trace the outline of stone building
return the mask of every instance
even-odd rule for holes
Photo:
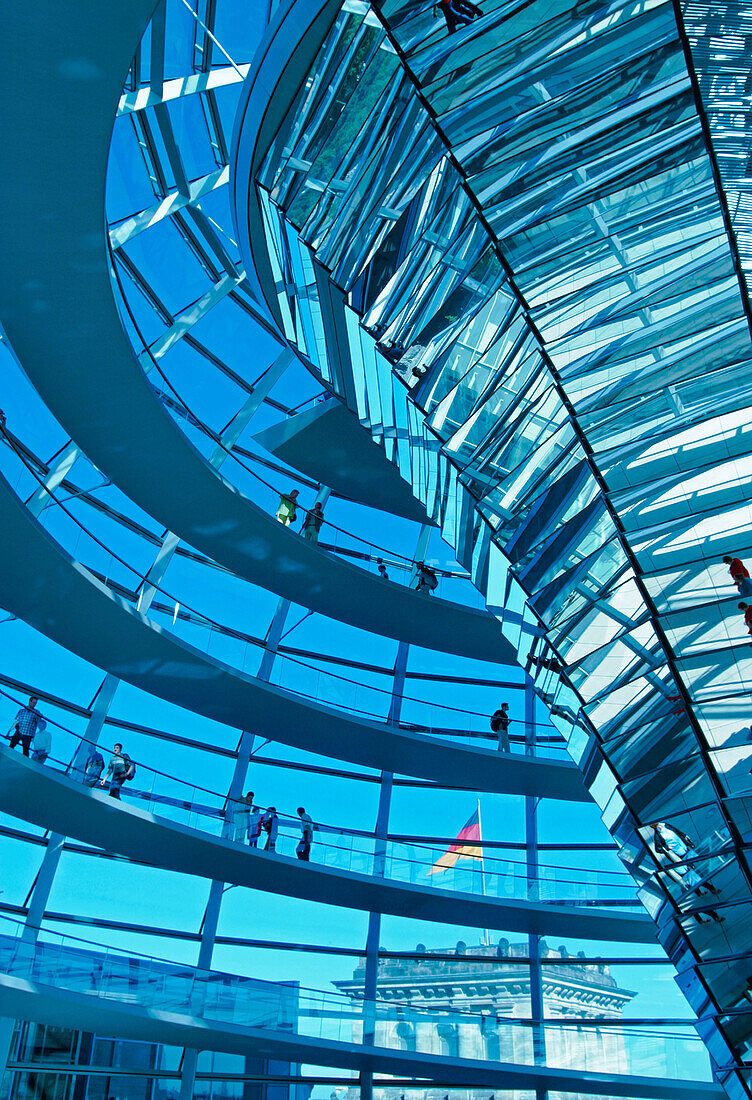
[[[531,1024],[530,969],[527,961],[528,945],[502,939],[496,944],[469,946],[460,940],[454,948],[429,950],[419,943],[415,951],[427,958],[384,960],[379,967],[378,1000],[406,1005],[403,1021],[375,1020],[375,1045],[467,1058],[528,1064],[535,1061],[534,1044],[538,1045],[539,1059],[553,1065],[614,1073],[635,1072],[630,1042],[620,1029],[585,1025],[582,1020],[619,1019],[635,994],[618,986],[607,965],[575,962],[563,945],[554,950],[541,941],[542,958],[562,961],[541,968],[545,1019],[558,1020],[572,1017],[572,1026],[548,1026],[543,1034]],[[362,959],[350,979],[335,982],[336,987],[356,999],[362,996],[366,965]],[[448,1090],[441,1087],[409,1092],[409,1100],[443,1100]],[[399,1100],[405,1090],[399,1087],[374,1089],[377,1100]],[[470,1100],[489,1100],[489,1090],[460,1090]],[[444,1010],[473,1013],[472,1019],[440,1017]],[[335,1100],[351,1100],[348,1090],[336,1090]],[[436,1014],[431,1018],[420,1019],[421,1012],[416,1010]],[[362,1028],[359,1024],[353,1037],[361,1040]]]

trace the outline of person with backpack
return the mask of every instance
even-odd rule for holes
[[[417,564],[418,572],[416,590],[419,592],[424,591],[430,594],[438,587],[438,578],[436,572],[423,561]]]
[[[508,714],[508,702],[502,702],[499,710],[495,711],[490,721],[491,728],[498,736],[498,747],[500,751],[510,752],[510,744],[508,731],[510,722]]]
[[[93,746],[84,765],[83,784],[91,788],[95,787],[99,781],[104,769],[104,759],[101,753]]]
[[[279,826],[277,812],[275,807],[270,806],[261,821],[261,829],[267,833],[267,839],[264,848],[265,851],[275,851]]]
[[[122,744],[116,742],[106,774],[100,781],[100,787],[105,785],[109,777],[109,795],[120,800],[122,785],[127,780],[131,780],[135,774],[135,766],[128,755],[123,752]]]
[[[298,806],[297,811],[301,824],[301,838],[296,849],[296,855],[299,860],[310,861],[310,853],[313,840],[314,825],[311,816],[305,812],[304,807]]]

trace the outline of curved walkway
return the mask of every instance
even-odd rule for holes
[[[162,408],[139,364],[118,314],[110,279],[104,211],[105,181],[111,130],[125,76],[156,0],[109,4],[84,0],[73,7],[51,3],[48,17],[36,5],[12,4],[0,46],[0,99],[13,105],[4,118],[7,156],[3,177],[3,217],[0,221],[0,320],[23,368],[55,416],[97,467],[140,507],[187,542],[246,579],[327,616],[415,645],[491,661],[512,663],[514,654],[491,614],[415,593],[321,551],[278,523],[214,471]],[[38,33],[45,21],[54,27],[54,33]]]
[[[292,467],[342,495],[367,506],[422,524],[430,523],[425,507],[412,492],[406,480],[402,478],[395,464],[386,458],[383,448],[377,445],[352,412],[339,400],[331,399],[315,405],[255,434],[254,439],[266,450]]]
[[[433,921],[516,932],[557,935],[620,942],[655,943],[653,920],[644,912],[610,911],[593,907],[498,898],[425,886],[304,862],[281,855],[267,853],[174,822],[118,800],[103,791],[92,790],[61,773],[35,763],[8,748],[0,747],[0,810],[15,817],[112,852],[142,860],[165,869],[215,879],[263,891],[347,907]]]
[[[50,944],[24,945],[4,935],[0,939],[0,988],[4,1011],[19,1019],[197,1049],[249,1054],[296,1064],[324,1066],[416,1077],[446,1085],[506,1089],[547,1089],[580,1094],[639,1097],[660,1100],[716,1100],[722,1094],[714,1083],[643,1077],[489,1061],[367,1045],[338,1037],[345,1028],[359,1033],[364,1019],[356,1004],[334,995],[297,989],[294,984],[263,982],[144,959]],[[483,1027],[483,1018],[460,1014],[421,1014],[376,1002],[376,1019],[395,1024],[407,1018],[434,1026],[437,1019],[475,1028]],[[320,1034],[305,1034],[306,1025]]]
[[[3,566],[0,570],[0,605],[67,649],[104,670],[148,692],[233,727],[253,729],[269,739],[380,770],[430,779],[448,786],[462,785],[490,792],[517,793],[579,801],[590,800],[579,771],[574,764],[542,761],[488,749],[472,749],[451,741],[407,732],[317,704],[223,665],[154,624],[71,559],[53,541],[0,476],[0,525]]]

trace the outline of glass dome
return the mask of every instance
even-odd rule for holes
[[[684,31],[666,3],[612,9],[484,4],[484,15],[447,37],[426,6],[166,0],[98,6],[85,0],[72,11],[21,6],[10,14],[0,71],[9,85],[7,207],[0,233],[3,378],[0,697],[10,740],[0,744],[1,1096],[123,1097],[428,1100],[542,1096],[714,1097],[747,1089],[744,789],[727,777],[750,753],[734,739],[743,703],[717,705],[720,661],[742,667],[733,645],[709,668],[694,614],[707,581],[691,548],[700,536],[685,522],[675,543],[652,536],[685,489],[663,485],[681,449],[711,448],[722,423],[725,463],[742,463],[730,429],[745,433],[741,399],[718,408],[685,438],[666,434],[665,392],[588,418],[561,378],[563,346],[583,400],[629,378],[607,356],[651,378],[675,359],[651,346],[657,329],[690,369],[668,388],[687,411],[699,325],[739,370],[747,353],[746,298],[706,131]],[[650,176],[619,169],[620,191],[593,198],[580,165],[581,206],[514,229],[510,195],[490,201],[491,176],[521,180],[523,158],[542,193],[555,186],[522,138],[534,63],[589,87],[597,68],[620,68],[597,118],[624,158],[641,141],[621,118],[622,96],[646,109],[653,142],[675,138],[687,155]],[[556,87],[564,145],[589,116]],[[744,507],[739,478],[719,528],[727,539]],[[615,480],[598,480],[607,419]],[[631,492],[648,478],[659,491],[646,503]],[[713,481],[687,489],[703,510]]]

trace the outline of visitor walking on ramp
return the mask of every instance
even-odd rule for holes
[[[438,578],[436,572],[429,566],[422,562],[417,564],[418,572],[416,589],[418,592],[424,591],[430,594],[438,587]]]
[[[299,494],[299,490],[295,489],[288,493],[280,495],[280,501],[276,513],[277,520],[285,526],[290,526],[296,519],[297,498]]]
[[[21,740],[23,754],[29,758],[31,743],[39,725],[43,720],[36,708],[38,700],[36,696],[30,696],[26,706],[22,706],[16,715],[11,729],[10,748],[14,748]]]
[[[233,838],[235,842],[244,843],[248,833],[252,803],[254,796],[254,792],[248,791],[238,802],[234,804],[233,829]]]
[[[742,561],[737,557],[733,557],[727,555],[723,557],[723,562],[729,566],[729,572],[734,583],[736,585],[740,595],[747,596],[752,595],[752,580],[749,572]]]
[[[305,812],[304,807],[298,806],[297,812],[301,822],[301,838],[297,846],[296,851],[297,859],[305,861],[309,861],[313,838],[314,825],[311,816]]]
[[[511,752],[508,732],[510,721],[508,714],[508,702],[502,702],[500,708],[493,715],[490,722],[492,731],[496,732],[498,736],[498,747],[500,751]]]
[[[254,805],[251,809],[248,824],[248,842],[250,847],[257,848],[261,829],[263,814],[260,808]]]
[[[83,784],[91,788],[95,787],[99,781],[104,769],[104,759],[102,755],[96,748],[92,747],[84,766]]]
[[[42,717],[38,723],[33,739],[32,746],[32,759],[40,763],[44,763],[51,751],[51,734],[47,727],[47,723]]]
[[[316,502],[312,510],[307,511],[302,530],[305,539],[315,544],[318,542],[319,532],[324,520],[323,508],[321,502]]]
[[[112,798],[120,799],[122,786],[126,780],[132,779],[135,774],[135,767],[130,758],[123,750],[121,743],[116,743],[113,750],[109,765],[104,777],[100,781],[100,786],[104,787],[109,778],[109,793]]]
[[[276,807],[270,806],[261,821],[261,827],[267,834],[267,839],[263,850],[270,851],[275,851],[279,825]]]
[[[752,607],[745,602],[738,602],[738,608],[744,612],[744,620],[749,632],[747,633],[752,634]]]

